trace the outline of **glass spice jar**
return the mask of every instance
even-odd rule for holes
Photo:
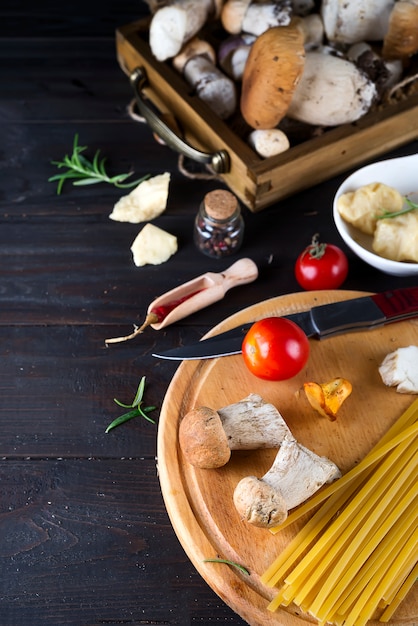
[[[215,190],[206,194],[199,208],[194,225],[194,243],[200,251],[210,257],[221,258],[236,253],[241,246],[244,233],[244,222],[241,212],[241,208],[235,195],[226,190]]]

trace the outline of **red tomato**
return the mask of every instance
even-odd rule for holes
[[[344,252],[339,248],[332,244],[323,244],[318,242],[318,235],[314,235],[312,242],[299,256],[296,261],[295,268],[295,276],[297,281],[302,288],[306,290],[313,290],[336,289],[342,285],[348,274],[348,261]]]
[[[310,348],[308,338],[301,328],[291,321],[281,317],[269,317],[254,323],[243,339],[242,352],[245,364],[252,373],[261,379],[276,381],[288,379],[299,373],[308,360]]]

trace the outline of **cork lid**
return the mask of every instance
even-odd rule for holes
[[[204,198],[204,204],[207,214],[214,219],[219,220],[223,220],[227,219],[234,214],[238,207],[238,201],[235,195],[226,190],[215,190],[206,194]]]

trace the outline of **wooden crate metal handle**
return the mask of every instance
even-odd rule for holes
[[[145,119],[153,131],[171,148],[175,151],[197,162],[208,165],[218,174],[227,173],[230,167],[230,161],[228,153],[222,150],[212,153],[206,153],[198,150],[192,147],[175,134],[146,103],[143,98],[141,93],[147,81],[145,70],[141,67],[137,67],[130,75],[130,82],[134,90],[137,104],[140,113]]]

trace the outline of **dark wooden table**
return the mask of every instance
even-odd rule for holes
[[[57,3],[3,3],[0,12],[0,119],[1,123],[0,178],[0,618],[1,626],[91,626],[125,624],[241,624],[245,623],[218,598],[191,565],[170,524],[162,499],[156,468],[156,426],[138,418],[105,435],[105,428],[120,412],[112,398],[131,401],[141,375],[147,378],[146,401],[159,407],[178,364],[155,359],[150,355],[157,345],[161,350],[199,339],[211,327],[242,308],[276,295],[299,291],[292,269],[297,254],[318,231],[323,239],[342,245],[331,219],[332,197],[345,174],[253,215],[245,208],[246,236],[240,256],[249,256],[259,264],[260,276],[252,285],[233,290],[220,302],[160,332],[148,329],[139,340],[106,348],[103,339],[126,333],[143,320],[149,302],[165,291],[206,271],[223,271],[232,260],[211,261],[196,250],[192,240],[193,217],[204,194],[219,184],[186,179],[178,170],[177,156],[154,141],[148,127],[131,119],[126,110],[132,96],[130,86],[115,60],[114,29],[148,12],[142,4],[103,2],[100,10],[77,1],[63,7]],[[172,173],[168,209],[154,223],[178,237],[179,251],[168,264],[135,268],[129,248],[140,227],[109,220],[109,215],[121,192],[111,186],[74,187],[68,183],[59,197],[48,178],[56,172],[51,162],[70,152],[75,132],[92,153],[99,148],[113,173],[134,169],[137,175]],[[344,288],[376,291],[415,284],[415,279],[389,277],[363,264],[348,252],[351,270]],[[417,152],[417,141],[392,152],[390,156]]]

